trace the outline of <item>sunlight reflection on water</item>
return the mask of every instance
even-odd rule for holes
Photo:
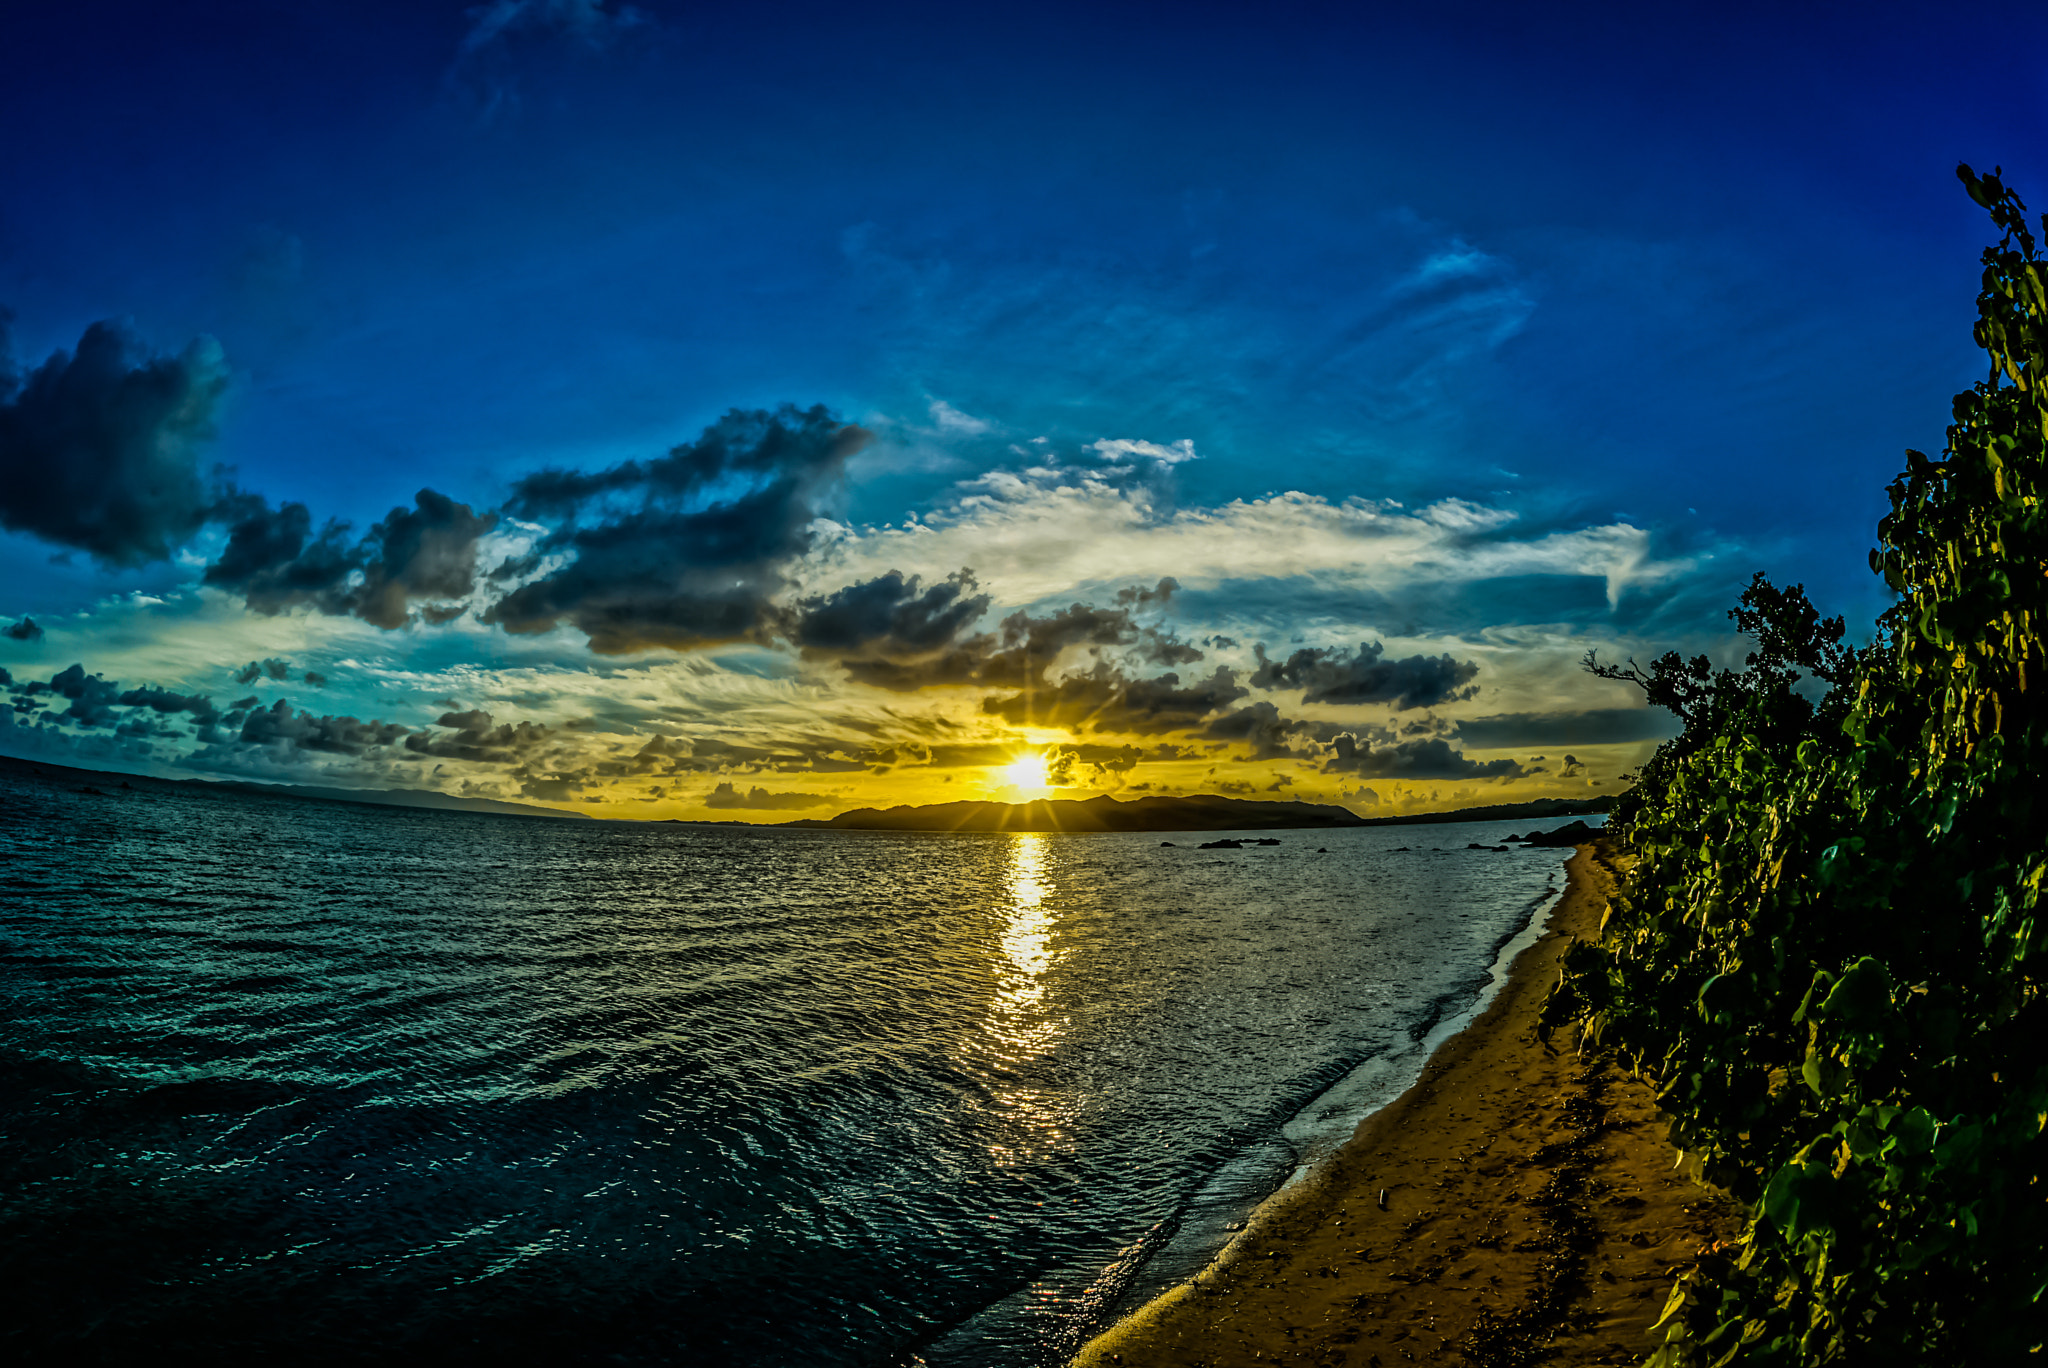
[[[1027,1066],[1053,1049],[1065,1033],[1067,1018],[1051,1001],[1051,974],[1060,957],[1054,946],[1055,909],[1050,903],[1052,887],[1050,839],[1044,834],[1022,833],[1011,836],[1006,875],[1007,917],[998,942],[1000,957],[994,965],[996,986],[987,1029],[996,1046],[997,1073],[991,1095],[1006,1124],[989,1152],[1001,1163],[1014,1164],[1040,1158],[1059,1146],[1065,1119],[1060,1090],[1033,1084]]]

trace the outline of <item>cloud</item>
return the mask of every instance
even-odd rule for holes
[[[1572,712],[1532,712],[1499,714],[1457,721],[1455,736],[1462,744],[1481,749],[1500,749],[1544,746],[1616,744],[1669,738],[1679,731],[1679,722],[1663,710],[1644,707],[1620,707]]]
[[[960,633],[984,615],[991,603],[990,595],[974,592],[978,586],[971,571],[962,569],[925,589],[917,576],[906,577],[894,570],[872,580],[845,587],[829,595],[805,599],[793,607],[783,629],[791,643],[812,654],[829,654],[858,651],[888,659],[914,658],[952,647]]]
[[[1283,718],[1273,703],[1261,701],[1213,719],[1202,728],[1201,735],[1207,739],[1249,742],[1251,759],[1268,759],[1291,755],[1287,740],[1308,730],[1308,724]]]
[[[934,399],[929,406],[930,415],[941,432],[969,436],[978,435],[988,432],[992,426],[989,422],[964,413],[942,400]]]
[[[1079,743],[1074,745],[1049,747],[1043,754],[1048,786],[1062,788],[1092,787],[1100,790],[1115,791],[1126,786],[1128,774],[1139,764],[1147,760],[1176,760],[1191,753],[1167,744],[1148,749],[1132,745],[1111,746],[1092,743]]]
[[[772,793],[756,785],[743,795],[731,782],[722,782],[704,799],[704,806],[715,809],[783,810],[817,807],[829,804],[834,800],[824,795],[794,792]]]
[[[495,514],[475,514],[469,507],[429,488],[417,492],[412,510],[396,506],[354,547],[347,545],[347,524],[330,520],[315,537],[306,505],[290,501],[273,510],[257,495],[237,495],[226,548],[202,576],[205,583],[242,594],[253,611],[272,616],[303,606],[331,616],[349,615],[388,630],[413,622],[412,599],[428,599],[420,614],[432,622],[446,622],[461,611],[459,606],[431,601],[466,598],[475,589],[478,541],[495,525]]]
[[[1051,727],[1114,733],[1156,734],[1193,728],[1248,693],[1228,667],[1219,667],[1210,677],[1182,686],[1177,672],[1146,679],[1130,679],[1105,664],[1085,674],[1070,675],[1042,687],[1023,689],[1008,697],[992,696],[983,700],[982,711],[1018,726]]]
[[[44,684],[32,684],[24,691],[29,694],[53,693],[70,701],[70,706],[60,716],[83,727],[100,727],[109,725],[118,720],[118,715],[111,710],[118,702],[119,684],[97,674],[87,675],[81,663],[75,663]]]
[[[201,726],[213,725],[220,716],[211,698],[204,695],[183,695],[153,685],[125,691],[117,699],[121,706],[145,708],[160,714],[190,713]]]
[[[198,337],[176,356],[149,354],[123,323],[105,320],[88,326],[74,353],[57,352],[23,378],[4,360],[5,317],[0,315],[0,526],[85,552],[106,565],[125,568],[167,559],[209,519],[219,496],[199,474],[199,450],[213,437],[216,414],[229,384],[219,345],[211,337]]]
[[[1566,577],[1599,583],[1611,608],[1627,593],[1668,583],[1691,569],[1694,562],[1655,555],[1649,533],[1626,523],[1522,533],[1516,512],[1450,499],[1412,510],[1392,501],[1342,500],[1291,492],[1210,507],[1170,506],[1151,484],[1116,481],[1100,470],[994,471],[958,487],[956,498],[909,526],[832,529],[801,568],[807,584],[848,584],[891,570],[931,577],[965,564],[1012,602],[1028,603],[1071,593],[1076,584],[1122,582],[1167,571],[1191,590],[1287,580],[1325,595],[1393,595],[1418,587],[1436,593],[1498,580]],[[1554,611],[1549,594],[1532,598],[1527,584],[1518,587],[1517,605]]]
[[[504,596],[482,616],[514,633],[539,633],[566,622],[584,633],[593,652],[610,655],[663,647],[679,650],[743,640],[764,640],[781,621],[774,600],[788,586],[787,568],[813,546],[812,524],[843,476],[846,460],[871,440],[865,429],[836,420],[821,406],[802,411],[787,405],[773,412],[733,410],[691,442],[654,461],[630,461],[595,474],[545,469],[515,483],[508,512],[556,526],[542,549],[573,554],[573,560]]]
[[[0,637],[19,642],[33,642],[41,640],[45,635],[45,630],[30,617],[25,617],[1,630]]]
[[[1415,656],[1400,660],[1386,660],[1382,643],[1363,643],[1349,657],[1339,649],[1301,649],[1282,662],[1267,659],[1263,642],[1254,647],[1259,666],[1249,681],[1255,687],[1272,690],[1302,689],[1304,702],[1344,704],[1391,703],[1398,710],[1464,701],[1476,695],[1478,689],[1469,683],[1479,673],[1476,662],[1457,660],[1448,654],[1437,657]]]
[[[1089,445],[1103,461],[1119,463],[1140,460],[1149,460],[1164,466],[1170,466],[1198,459],[1192,440],[1184,439],[1166,445],[1137,439],[1102,439]]]
[[[987,593],[970,593],[978,587],[972,571],[962,569],[928,589],[897,571],[825,596],[803,600],[786,613],[782,632],[809,656],[833,657],[858,682],[898,692],[945,686],[1037,687],[1068,652],[1078,650],[1100,662],[1107,650],[1123,648],[1131,661],[1152,666],[1180,665],[1202,659],[1204,653],[1167,630],[1138,621],[1138,613],[1163,608],[1179,585],[1163,578],[1153,588],[1127,587],[1117,592],[1115,608],[1078,602],[1048,613],[1014,612],[993,631],[962,638],[961,633],[983,616],[992,601]]]
[[[1321,771],[1328,774],[1348,774],[1371,778],[1434,779],[1481,779],[1521,777],[1529,772],[1511,758],[1485,762],[1472,761],[1440,738],[1399,742],[1375,749],[1370,742],[1347,733],[1336,736]]]
[[[369,750],[397,743],[409,734],[410,728],[377,720],[363,721],[351,716],[321,716],[294,710],[288,701],[280,699],[269,708],[250,712],[243,722],[239,740],[249,745],[359,757]]]
[[[1574,777],[1585,772],[1586,766],[1576,757],[1567,753],[1563,758],[1562,777]]]
[[[553,739],[547,727],[530,721],[495,725],[492,713],[480,709],[442,714],[434,725],[452,731],[453,735],[440,735],[422,730],[404,737],[404,749],[411,754],[489,764],[515,764],[524,763]]]
[[[272,657],[250,662],[232,672],[231,677],[234,683],[245,686],[264,678],[276,681],[284,681],[289,679],[291,667],[286,659]]]

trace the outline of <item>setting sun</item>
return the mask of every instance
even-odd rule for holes
[[[1042,793],[1049,790],[1046,761],[1044,751],[1022,753],[1011,763],[998,771],[1006,783],[1021,791],[1032,794]]]

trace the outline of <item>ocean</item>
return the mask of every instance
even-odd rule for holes
[[[1488,850],[1515,822],[1260,833],[1278,844],[1200,851],[1222,833],[934,835],[559,821],[142,787],[97,795],[0,771],[0,1350],[14,1363],[574,1363],[1032,1368],[1060,1363],[1101,1320],[1197,1266],[1247,1210],[1404,1084],[1562,887],[1565,849]]]

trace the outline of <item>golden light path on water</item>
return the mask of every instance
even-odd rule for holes
[[[1051,974],[1061,956],[1054,943],[1057,910],[1052,900],[1052,840],[1043,833],[1018,833],[1009,837],[1008,865],[1005,873],[1006,917],[997,941],[994,965],[995,991],[986,1027],[995,1058],[993,1100],[1007,1123],[999,1133],[1007,1138],[989,1147],[999,1163],[1019,1163],[1049,1153],[1064,1137],[1070,1101],[1056,1090],[1033,1084],[1032,1064],[1058,1044],[1069,1023],[1052,994]]]

